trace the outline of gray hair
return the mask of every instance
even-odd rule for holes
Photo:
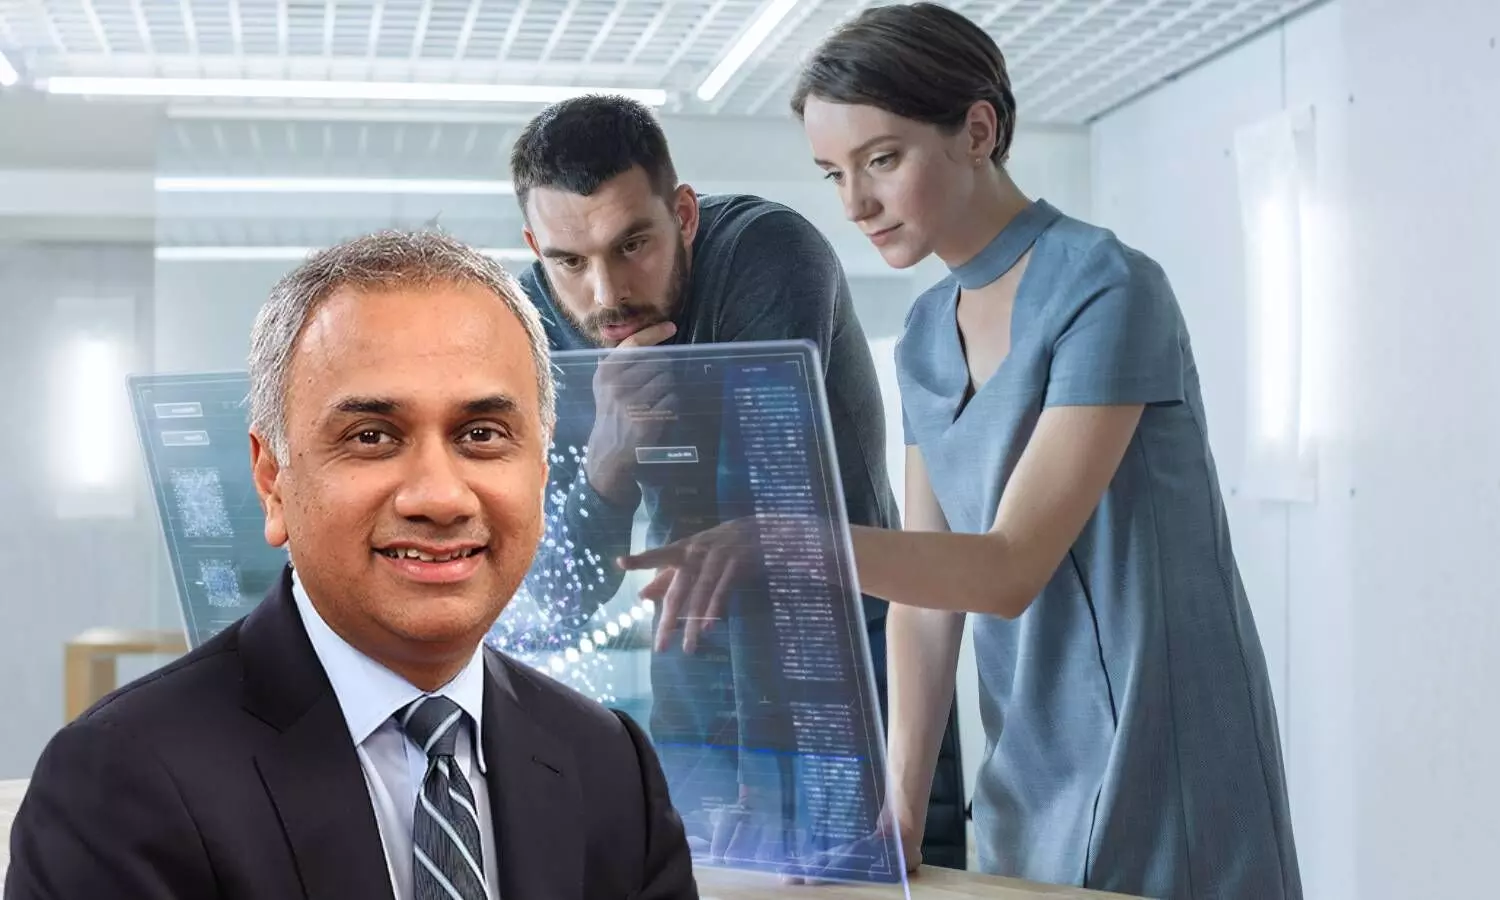
[[[526,333],[536,374],[543,434],[549,439],[555,423],[555,391],[548,344],[539,314],[516,279],[493,259],[440,232],[386,230],[360,237],[316,253],[278,281],[254,322],[249,357],[250,393],[250,426],[269,446],[275,458],[284,463],[288,457],[285,418],[288,372],[296,345],[313,313],[336,291],[343,288],[383,290],[446,283],[476,285],[491,290],[519,320]]]

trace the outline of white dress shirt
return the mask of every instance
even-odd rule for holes
[[[359,758],[376,817],[396,900],[413,900],[413,823],[418,794],[429,764],[425,752],[401,731],[392,715],[425,693],[350,645],[329,627],[312,604],[294,570],[293,591],[295,603],[313,647],[335,691]],[[490,900],[498,900],[495,842],[482,744],[475,746],[483,716],[484,661],[482,648],[477,648],[473,658],[454,679],[433,693],[455,701],[466,713],[471,726],[460,731],[454,758],[473,790],[480,829],[486,889]]]

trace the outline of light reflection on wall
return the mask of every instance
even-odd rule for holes
[[[54,511],[61,518],[121,518],[135,515],[135,452],[126,383],[136,356],[133,298],[59,298],[54,306],[54,338],[48,454],[55,498]]]

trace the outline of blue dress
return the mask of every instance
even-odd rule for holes
[[[1181,312],[1162,269],[1107,231],[1064,216],[1042,200],[1018,216],[978,257],[924,293],[914,304],[896,351],[906,442],[919,447],[951,530],[978,533],[991,528],[1005,485],[1043,409],[1058,405],[1146,404],[1139,428],[1097,509],[1047,585],[1023,615],[1014,620],[975,615],[974,635],[986,749],[975,788],[974,816],[981,869],[1022,878],[1178,900],[1281,900],[1302,897],[1277,724],[1263,652],[1240,578],[1209,444],[1196,367]],[[987,269],[976,284],[1010,269],[1028,249],[1033,251],[1014,300],[1011,350],[995,374],[972,395],[956,315],[960,276]]]

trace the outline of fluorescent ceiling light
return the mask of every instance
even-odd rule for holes
[[[349,193],[467,195],[507,195],[515,193],[511,181],[461,180],[453,179],[278,177],[160,176],[155,179],[155,191],[167,193]]]
[[[157,261],[185,262],[272,261],[302,261],[322,248],[289,246],[156,246],[154,254]],[[525,262],[535,258],[533,252],[526,248],[479,248],[479,252],[498,261]]]
[[[771,0],[770,4],[745,32],[697,89],[697,97],[704,101],[710,101],[714,98],[796,4],[798,0]]]
[[[105,96],[129,96],[396,101],[501,103],[550,103],[586,94],[611,94],[627,96],[649,105],[660,106],[666,102],[666,91],[657,89],[632,89],[605,87],[412,82],[380,82],[248,79],[77,77],[52,77],[44,83],[48,93]]]
[[[0,87],[9,87],[15,85],[19,80],[19,75],[17,71],[9,61],[2,51],[0,54]]]

